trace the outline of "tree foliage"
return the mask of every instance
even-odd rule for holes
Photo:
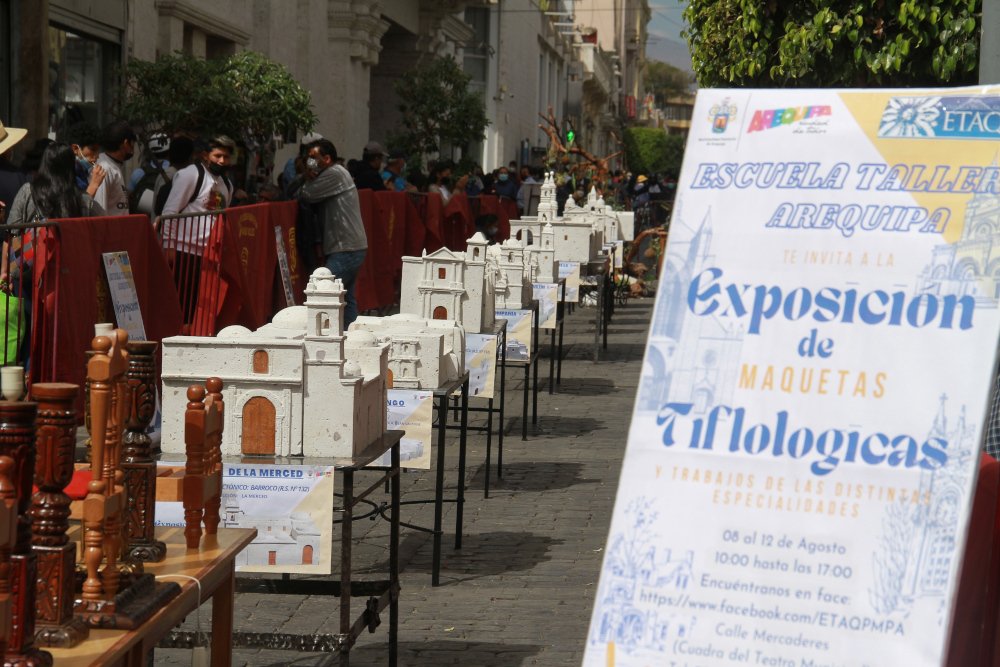
[[[659,103],[663,103],[669,98],[690,93],[694,79],[693,75],[665,62],[654,60],[647,60],[644,67],[644,81],[646,92],[653,94]]]
[[[488,122],[482,95],[469,90],[469,78],[453,58],[434,58],[403,75],[394,86],[400,100],[399,109],[402,114],[402,132],[390,138],[392,145],[406,151],[412,162],[418,162],[420,156],[439,153],[443,147],[461,148],[464,154],[473,142],[483,139]]]
[[[958,85],[976,83],[981,27],[981,0],[834,0],[828,3],[809,0],[690,0],[683,14],[688,27],[685,32],[699,84],[708,87],[732,86],[783,87],[836,86],[852,87],[883,86]]]
[[[627,128],[624,133],[624,141],[626,162],[630,171],[650,175],[656,173],[676,179],[679,175],[684,152],[685,140],[681,135],[668,135],[663,129],[636,126]]]
[[[256,52],[245,51],[223,59],[202,60],[183,54],[163,56],[155,61],[131,60],[123,69],[123,87],[116,114],[134,125],[141,134],[187,132],[210,134],[222,133],[251,142],[262,142],[293,129],[308,131],[315,125],[317,118],[311,107],[311,96],[283,66]]]

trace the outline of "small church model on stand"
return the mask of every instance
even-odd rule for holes
[[[174,454],[183,454],[183,417],[187,387],[198,379],[213,375],[223,379],[226,410],[222,450],[225,455],[291,455],[345,457],[356,455],[385,432],[388,366],[388,345],[377,342],[373,333],[361,330],[343,333],[344,286],[327,268],[318,268],[308,280],[305,305],[288,307],[275,315],[272,322],[253,332],[241,326],[228,326],[215,337],[180,336],[163,339],[163,416],[162,451]]]
[[[537,215],[510,221],[512,237],[518,239],[529,248],[537,244],[543,233],[551,227],[554,261],[574,261],[585,265],[600,254],[604,243],[604,225],[596,220],[605,216],[597,214],[595,201],[595,211],[571,205],[572,197],[567,202],[566,216],[557,216],[556,188],[553,174],[548,172],[542,186]],[[545,273],[543,263],[539,261],[540,273]],[[539,275],[538,282],[552,282],[542,280]],[[592,196],[596,196],[596,192],[591,192]]]
[[[455,381],[464,374],[465,342],[465,330],[456,321],[427,319],[426,315],[397,314],[386,317],[359,316],[349,328],[349,335],[353,335],[355,331],[365,331],[375,336],[377,342],[389,344],[388,368],[388,388],[433,390]]]
[[[467,240],[467,250],[463,252],[442,248],[419,257],[407,256],[403,258],[400,304],[400,312],[436,320],[454,320],[469,333],[488,333],[493,329],[495,314],[495,290],[498,268],[492,258],[487,257],[487,240],[479,231]]]

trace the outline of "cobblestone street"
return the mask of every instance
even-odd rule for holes
[[[441,587],[430,587],[431,535],[401,529],[400,665],[411,667],[450,666],[517,667],[523,665],[569,666],[580,663],[617,483],[653,300],[637,300],[616,311],[603,361],[593,363],[593,309],[577,309],[566,321],[562,384],[559,393],[547,394],[548,358],[543,355],[539,369],[538,427],[525,443],[520,440],[521,374],[508,371],[507,432],[504,449],[504,478],[491,484],[491,498],[483,500],[485,435],[469,433],[464,547],[453,550],[455,505],[446,504]],[[270,595],[244,593],[236,596],[236,632],[335,633],[338,614],[337,598]],[[233,665],[314,667],[336,664],[335,655],[236,648]],[[363,578],[370,563],[378,572],[385,569],[388,522],[364,520],[355,524],[355,534],[365,534],[355,553],[356,571]],[[387,614],[374,635],[364,634],[350,656],[352,666],[387,665]],[[432,496],[433,471],[408,471],[403,476],[403,500]],[[403,507],[403,521],[432,526],[432,504]],[[189,652],[177,649],[158,649],[155,665],[190,665]],[[458,446],[448,447],[448,483],[453,496]],[[203,623],[210,620],[209,605],[202,608]],[[548,354],[548,336],[542,335],[543,354]],[[193,616],[184,627],[194,629]],[[355,611],[364,603],[355,598]]]

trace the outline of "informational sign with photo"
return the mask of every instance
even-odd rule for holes
[[[259,533],[252,543],[236,557],[236,570],[246,572],[314,574],[330,574],[332,560],[334,476],[334,468],[330,466],[251,464],[227,464],[223,464],[223,492],[220,510],[222,528],[255,528]],[[156,524],[164,526],[184,526],[183,503],[157,501],[156,506]],[[160,464],[183,469],[184,463]]]
[[[126,251],[103,253],[103,262],[107,276],[110,294],[116,317],[117,327],[127,330],[130,340],[146,340],[146,335],[129,257]]]
[[[400,465],[405,468],[420,469],[429,469],[431,464],[432,422],[434,407],[433,391],[427,390],[389,389],[387,399],[387,429],[405,431],[404,435],[400,442]],[[377,466],[391,466],[391,452],[387,452],[370,465]]]
[[[547,330],[555,329],[558,322],[559,283],[533,283],[532,287],[533,291],[533,299],[538,302],[539,314],[539,328]]]
[[[530,361],[533,352],[532,337],[533,310],[496,310],[496,318],[507,319],[506,361]]]
[[[577,303],[579,300],[579,290],[581,279],[581,275],[580,262],[566,261],[559,261],[559,280],[566,279],[566,285],[564,301],[568,303]]]
[[[278,268],[281,280],[286,303],[286,307],[296,306],[288,253],[284,243],[283,230],[281,225],[275,225],[274,230],[275,236]]]
[[[992,244],[1000,198],[995,119],[1000,106],[1000,88],[916,90],[701,90],[696,101],[686,153],[585,654],[585,666],[734,665],[939,666],[945,662],[1000,331],[999,244]]]
[[[497,355],[497,334],[480,334],[466,333],[465,366],[470,375],[469,396],[486,399],[494,397]]]

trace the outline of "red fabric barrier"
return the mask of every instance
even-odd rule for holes
[[[981,454],[978,478],[974,492],[968,539],[960,571],[960,576],[955,605],[955,613],[946,665],[950,667],[990,667],[995,664],[993,657],[993,645],[997,623],[997,587],[1000,577],[997,567],[998,505],[1000,494],[1000,463],[987,454]]]
[[[463,193],[455,193],[443,210],[443,226],[445,246],[454,251],[464,251],[467,246],[466,242],[475,231],[474,219],[472,214],[468,197]]]
[[[510,238],[511,229],[509,221],[519,219],[516,201],[505,197],[498,197],[498,230],[497,241],[501,242]]]
[[[421,212],[427,235],[426,241],[424,246],[429,254],[445,246],[445,237],[443,227],[443,201],[438,193],[430,193],[421,197],[422,208]]]
[[[375,269],[380,252],[378,248],[374,248],[371,239],[376,238],[375,203],[375,192],[369,189],[363,189],[358,191],[360,209],[368,243],[368,249],[365,261],[360,270],[355,283],[355,295],[358,311],[362,312],[379,307],[379,295],[375,275]]]
[[[114,312],[106,286],[106,279],[100,259],[103,252],[128,251],[147,338],[157,341],[180,332],[182,317],[177,294],[167,263],[155,233],[146,215],[108,218],[88,218],[60,221],[59,243],[46,243],[43,252],[36,252],[35,283],[47,286],[45,293],[36,293],[36,301],[48,323],[38,327],[42,336],[47,327],[59,341],[54,360],[47,357],[53,348],[48,346],[33,347],[30,375],[32,382],[56,379],[83,385],[85,378],[85,351],[90,349],[96,322],[114,322]],[[46,378],[46,369],[58,368],[59,378]],[[50,271],[60,274],[54,281],[44,273]],[[82,411],[82,392],[77,407]]]

